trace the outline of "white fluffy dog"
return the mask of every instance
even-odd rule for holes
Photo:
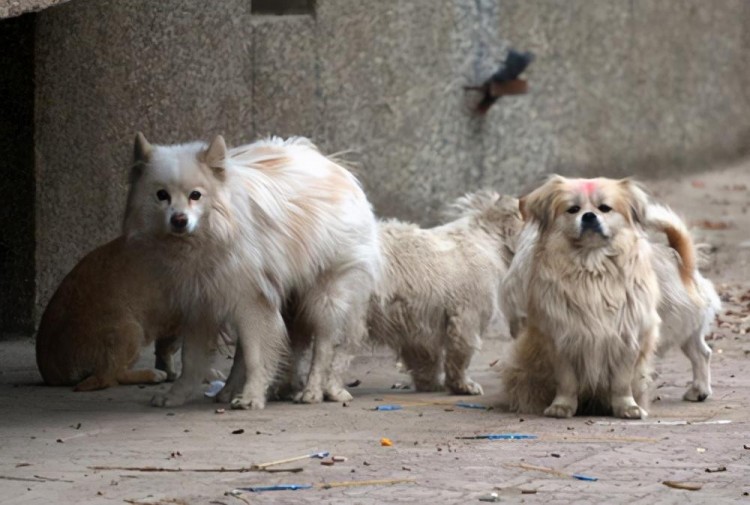
[[[647,196],[632,181],[602,179],[569,179],[553,175],[547,182],[521,200],[521,208],[527,223],[522,238],[527,241],[521,246],[514,260],[522,274],[521,278],[507,279],[506,291],[525,283],[524,298],[516,307],[522,307],[526,320],[515,344],[512,357],[502,372],[511,408],[521,412],[542,413],[551,417],[569,417],[578,412],[611,413],[618,417],[640,418],[646,415],[650,377],[650,362],[658,341],[660,320],[657,310],[660,293],[656,274],[652,266],[652,247],[640,225],[645,219]],[[513,331],[518,331],[518,312],[506,307]]]
[[[683,398],[692,401],[701,401],[711,394],[709,364],[711,352],[703,339],[721,304],[712,284],[698,272],[695,261],[696,253],[689,233],[681,219],[666,207],[648,202],[641,212],[639,224],[645,228],[665,233],[670,245],[652,244],[650,258],[652,268],[656,273],[660,294],[658,313],[662,321],[657,353],[661,354],[671,346],[679,345],[691,361],[693,369],[693,382]],[[525,335],[530,298],[529,285],[535,265],[534,256],[540,245],[540,225],[532,218],[520,235],[516,257],[504,282],[502,294],[503,306],[514,338],[519,338],[512,358],[502,373],[512,409],[524,412],[539,412],[551,401],[554,394],[554,379],[545,369],[551,356],[550,348],[540,346],[532,346]],[[590,365],[594,354],[583,347],[580,361]],[[579,290],[583,287],[585,275],[577,281]],[[596,291],[591,296],[599,296]],[[575,283],[569,287],[575,289]]]
[[[482,387],[468,376],[468,370],[473,354],[481,347],[482,337],[490,324],[499,313],[500,284],[506,273],[513,255],[516,235],[523,224],[516,199],[490,192],[480,192],[461,198],[452,208],[452,222],[430,229],[423,229],[413,224],[391,220],[380,223],[380,241],[384,264],[382,281],[373,295],[368,314],[367,325],[370,343],[388,346],[395,350],[411,374],[416,391],[431,391],[442,389],[441,375],[444,371],[444,386],[455,394],[482,394]]]
[[[182,374],[167,394],[155,396],[151,403],[158,406],[180,405],[192,395],[205,374],[212,345],[222,325],[238,337],[238,355],[235,361],[248,369],[246,374],[233,373],[222,394],[236,408],[264,408],[268,388],[287,349],[287,336],[281,314],[282,305],[290,290],[297,292],[314,331],[314,356],[306,384],[298,399],[307,403],[351,398],[344,389],[329,378],[335,345],[346,337],[348,329],[361,318],[380,269],[376,222],[369,203],[353,174],[320,153],[307,139],[265,140],[228,150],[221,135],[207,145],[200,143],[153,147],[138,133],[124,225],[126,238],[149,250],[162,271],[163,282],[169,283],[175,305],[184,314],[180,334],[184,336]]]

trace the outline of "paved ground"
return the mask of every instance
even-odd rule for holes
[[[558,420],[455,407],[456,397],[389,389],[394,382],[408,382],[386,352],[358,358],[349,376],[362,384],[352,390],[356,398],[347,408],[335,403],[313,406],[271,403],[265,411],[215,413],[216,405],[203,399],[178,409],[164,410],[147,407],[148,398],[160,387],[124,387],[90,394],[40,387],[31,344],[27,340],[0,344],[0,501],[7,504],[110,503],[188,504],[295,503],[479,503],[478,498],[500,488],[501,501],[551,504],[586,503],[718,503],[750,500],[750,443],[750,340],[750,215],[746,214],[750,198],[750,164],[674,181],[660,181],[649,186],[694,223],[696,236],[714,247],[707,272],[718,283],[726,305],[712,340],[714,395],[702,405],[679,401],[690,374],[688,360],[674,352],[660,362],[659,397],[645,422],[624,422],[610,418],[582,418]],[[232,468],[324,450],[349,459],[328,467],[313,459],[290,464],[304,469],[300,474],[184,472],[197,468]],[[400,485],[271,492],[228,497],[224,492],[243,486],[282,483],[320,483],[375,479],[415,479]],[[491,405],[500,388],[491,362],[501,355],[507,342],[498,339],[488,341],[472,368],[489,395],[468,400]],[[538,435],[536,440],[503,441],[457,440],[460,435],[512,432]],[[588,482],[519,467],[522,463],[597,477],[599,481]],[[159,473],[124,470],[92,470],[92,466],[158,467],[184,471]],[[666,480],[699,483],[699,491],[672,489],[661,483]],[[370,409],[382,403],[401,403],[403,411],[379,412]],[[381,447],[381,436],[391,438],[393,447]],[[537,493],[520,495],[520,489]]]

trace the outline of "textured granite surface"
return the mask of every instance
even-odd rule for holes
[[[37,308],[42,308],[64,274],[87,251],[118,234],[124,204],[126,176],[134,131],[142,130],[152,142],[167,143],[225,134],[230,145],[271,133],[309,135],[327,152],[347,151],[379,214],[435,223],[444,203],[467,191],[488,185],[513,194],[546,172],[659,175],[694,169],[745,154],[750,144],[750,67],[746,64],[750,41],[750,3],[739,0],[674,2],[602,0],[426,0],[394,1],[317,0],[314,15],[252,16],[249,0],[225,0],[209,3],[198,0],[76,0],[39,12],[36,33]],[[479,83],[496,69],[509,45],[538,54],[528,73],[530,94],[502,99],[483,118],[471,115],[464,85]]]
[[[18,16],[22,14],[41,10],[51,6],[63,3],[70,0],[0,0],[0,19]]]

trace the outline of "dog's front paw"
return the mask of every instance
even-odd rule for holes
[[[166,394],[159,393],[153,396],[150,402],[152,406],[159,407],[173,407],[183,405],[185,401],[185,398],[179,397],[168,393]]]
[[[683,396],[683,400],[687,401],[696,402],[701,402],[706,400],[710,396],[712,392],[709,386],[705,389],[692,384],[691,387],[687,390]]]
[[[257,398],[245,399],[240,395],[232,398],[230,405],[231,409],[240,410],[261,410],[265,408],[265,398]]]
[[[648,415],[646,411],[637,405],[629,405],[613,409],[613,413],[615,417],[627,419],[639,419],[646,418]]]
[[[467,381],[462,383],[449,385],[449,389],[450,389],[452,393],[462,395],[483,395],[483,389],[481,385],[472,380]]]
[[[345,389],[340,387],[328,389],[324,394],[325,400],[332,402],[348,402],[353,400],[353,396]]]
[[[324,396],[322,390],[313,390],[307,388],[295,395],[295,403],[301,403],[308,404],[321,403]]]
[[[155,383],[161,383],[166,381],[169,379],[169,375],[166,371],[158,370],[153,370],[153,377],[152,382]]]
[[[570,405],[559,403],[554,403],[547,407],[544,411],[544,415],[548,417],[561,418],[571,418],[575,413],[575,408]]]

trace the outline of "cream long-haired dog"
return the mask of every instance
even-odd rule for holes
[[[521,412],[542,413],[551,417],[569,417],[579,412],[610,413],[622,418],[640,418],[646,415],[651,370],[650,363],[658,342],[660,321],[657,311],[660,295],[657,276],[652,265],[653,248],[642,228],[648,203],[646,194],[631,180],[589,179],[569,179],[553,175],[547,182],[521,200],[521,209],[527,222],[513,263],[526,287],[520,304],[526,317],[508,363],[502,373],[511,409]],[[519,332],[519,316],[507,307],[512,332]],[[518,285],[519,278],[507,280],[504,291]]]
[[[657,355],[663,355],[670,347],[679,346],[691,363],[693,379],[682,398],[688,401],[703,401],[711,394],[710,359],[712,353],[705,340],[715,316],[721,310],[721,302],[712,283],[701,274],[696,265],[697,252],[689,232],[683,221],[669,207],[649,202],[643,225],[648,229],[666,234],[670,246],[657,242],[653,244],[652,265],[656,272],[661,294],[658,312],[662,320]],[[524,228],[518,240],[517,260],[512,263],[502,288],[502,306],[508,320],[512,337],[517,338],[525,327],[527,318],[528,283],[533,264],[530,260],[539,238],[539,226],[530,225]],[[514,408],[526,411],[534,410],[530,406],[536,404],[537,411],[542,405],[532,392],[519,386],[527,380],[526,373],[511,362],[503,371],[507,389],[515,391],[512,403]]]
[[[207,145],[200,143],[153,147],[138,133],[124,225],[127,239],[150,251],[172,293],[173,302],[184,316],[181,323],[183,371],[168,393],[153,397],[154,406],[182,405],[195,391],[205,374],[212,346],[222,324],[239,339],[235,365],[247,370],[242,374],[232,372],[221,397],[230,400],[233,408],[264,408],[269,386],[285,356],[287,337],[281,313],[283,301],[292,290],[299,294],[302,309],[312,324],[314,353],[309,375],[297,400],[308,403],[352,398],[330,375],[336,346],[347,338],[349,328],[359,323],[379,272],[380,260],[376,224],[370,205],[356,178],[348,171],[319,152],[306,138],[264,140],[228,150],[221,135]]]
[[[514,252],[515,239],[523,224],[516,199],[491,192],[478,192],[459,199],[450,210],[451,222],[431,229],[423,229],[413,224],[390,220],[381,223],[379,229],[384,268],[382,281],[372,297],[367,322],[369,342],[388,346],[396,351],[410,373],[417,391],[435,391],[444,387],[456,394],[482,395],[482,387],[469,377],[468,370],[473,354],[481,348],[482,336],[499,313],[500,284],[506,273]]]

